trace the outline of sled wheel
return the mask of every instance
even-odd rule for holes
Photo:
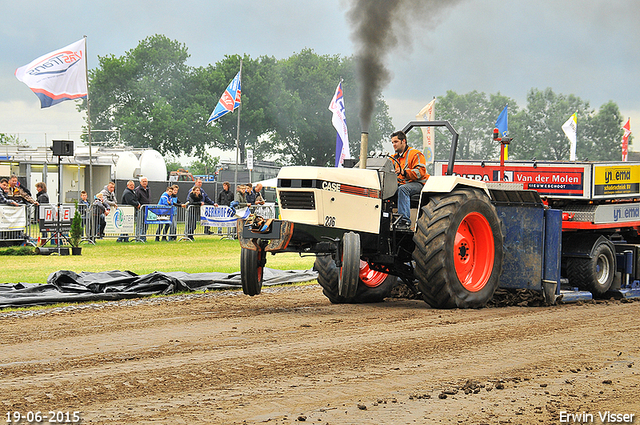
[[[459,188],[450,193],[433,196],[423,208],[414,236],[415,248],[413,255],[418,286],[426,302],[435,308],[483,308],[492,297],[498,285],[502,268],[503,248],[503,233],[497,213],[486,194],[481,190],[469,188]]]
[[[329,254],[322,256],[318,256],[314,264],[314,268],[318,273],[318,282],[323,289],[323,293],[333,304],[352,303],[369,303],[382,302],[385,298],[389,296],[393,288],[397,282],[397,277],[372,270],[366,261],[360,261],[360,276],[365,275],[366,281],[361,278],[358,284],[358,289],[355,296],[351,298],[346,298],[338,294],[338,287],[339,271],[333,259]]]
[[[348,232],[343,235],[342,248],[342,266],[340,269],[338,285],[338,291],[339,295],[345,298],[350,298],[354,297],[358,289],[360,270],[360,259],[361,247],[359,234],[352,232]]]
[[[575,285],[581,289],[589,291],[595,296],[599,297],[603,295],[608,291],[612,284],[615,276],[616,269],[615,252],[611,242],[603,236],[595,241],[591,251],[592,254],[590,258],[567,258],[567,273],[570,284]]]
[[[265,251],[261,250],[253,250],[242,248],[241,253],[241,278],[243,293],[252,296],[260,294],[263,281],[263,272],[266,261]]]

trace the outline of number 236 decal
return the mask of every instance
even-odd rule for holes
[[[325,216],[325,220],[324,225],[326,227],[335,227],[336,223],[334,222],[336,221],[335,217],[331,216]]]

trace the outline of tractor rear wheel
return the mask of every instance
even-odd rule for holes
[[[241,251],[241,280],[243,293],[247,295],[252,296],[260,294],[263,281],[263,272],[266,261],[266,253],[262,250],[253,250],[242,248]]]
[[[418,286],[426,302],[435,308],[482,308],[491,299],[498,285],[502,269],[503,251],[503,231],[496,210],[485,193],[479,189],[469,188],[457,188],[450,193],[433,196],[423,208],[414,237],[415,247],[413,255]]]
[[[314,268],[318,273],[318,281],[323,289],[323,293],[333,304],[352,303],[369,303],[382,302],[385,298],[389,296],[397,281],[397,277],[380,272],[371,269],[366,261],[360,260],[358,284],[356,294],[352,297],[345,297],[340,295],[338,289],[338,283],[340,270],[336,265],[334,259],[329,255],[318,256],[314,264]]]

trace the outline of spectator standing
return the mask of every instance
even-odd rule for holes
[[[43,204],[49,204],[49,197],[47,191],[46,184],[43,182],[39,182],[35,185],[37,193],[36,199],[38,204],[42,205]],[[47,236],[47,232],[41,229],[41,238],[46,241]],[[36,222],[39,222],[39,207],[37,207],[35,213]]]
[[[243,185],[238,185],[235,193],[234,200],[232,203],[231,207],[235,209],[236,208],[243,208],[247,206],[246,197],[246,187]]]
[[[173,190],[172,186],[168,186],[164,193],[161,196],[158,205],[163,206],[172,207],[172,200]],[[160,235],[163,229],[163,234],[162,241],[167,241],[167,233],[170,227],[170,224],[158,224],[158,228],[157,228],[155,240],[160,242]]]
[[[94,202],[92,206],[92,211],[94,226],[93,228],[94,232],[93,236],[101,240],[104,236],[104,232],[106,225],[106,217],[110,211],[109,204],[104,201],[102,192],[98,192],[95,196]]]
[[[135,188],[136,198],[140,205],[136,222],[136,241],[142,242],[146,242],[146,235],[148,226],[146,222],[146,210],[145,205],[151,204],[150,195],[150,191],[148,187],[148,178],[144,177],[140,177],[140,185]]]
[[[194,187],[198,187],[200,189],[201,195],[203,198],[203,202],[206,204],[210,205],[214,205],[215,204],[213,200],[208,196],[206,192],[202,187],[203,182],[201,178],[197,178],[194,183]]]
[[[264,197],[262,194],[262,190],[263,188],[262,184],[258,183],[253,189],[253,192],[255,196],[254,201],[254,205],[261,205],[265,204]]]
[[[230,206],[231,202],[234,200],[234,196],[232,192],[230,190],[230,184],[227,180],[223,184],[223,191],[219,192],[217,197],[217,201],[215,205],[216,206],[222,205],[223,206]]]
[[[232,201],[234,200],[234,194],[230,190],[230,184],[227,180],[223,184],[223,190],[218,193],[216,207],[221,206],[230,206]],[[222,233],[222,228],[218,227],[218,234],[221,235]]]
[[[177,237],[177,221],[178,207],[182,207],[183,203],[179,201],[178,197],[179,187],[176,183],[172,187],[173,191],[172,192],[172,209],[173,213],[171,225],[169,233],[168,241],[175,241]]]
[[[33,205],[38,205],[38,202],[32,198],[30,191],[22,187],[18,181],[18,177],[14,174],[8,179],[9,186],[7,190],[9,196],[13,198],[17,201],[20,200]]]
[[[248,206],[254,205],[256,196],[255,192],[253,190],[252,185],[253,184],[249,183],[245,186],[245,199],[246,201]]]
[[[90,229],[89,225],[90,221],[89,211],[90,209],[90,205],[88,201],[88,194],[84,189],[80,193],[80,199],[77,204],[83,222],[83,226],[85,234],[88,234]]]
[[[0,204],[3,205],[19,206],[19,204],[13,200],[8,197],[9,184],[8,179],[4,178],[3,177],[0,181]]]
[[[134,217],[137,216],[137,212],[140,206],[135,191],[135,185],[133,181],[129,180],[126,187],[123,192],[121,205],[126,205],[134,207]],[[121,234],[119,238],[115,242],[129,242],[129,234]]]
[[[84,190],[83,189],[80,193],[80,200],[78,201],[78,205],[80,206],[84,206],[89,207],[88,196],[87,192]]]
[[[199,187],[195,186],[190,190],[186,203],[187,207],[186,234],[187,238],[192,241],[194,240],[194,233],[197,221],[200,219],[200,207],[204,205],[204,198]]]
[[[200,190],[201,195],[203,199],[204,204],[211,205],[215,205],[215,202],[210,198],[206,192],[202,187],[203,181],[201,178],[196,178],[194,185],[190,192],[190,194],[194,187],[198,187]],[[211,234],[210,229],[208,225],[205,225],[204,229],[204,233],[207,234]],[[198,209],[198,215],[199,213],[199,207]]]
[[[103,201],[109,205],[110,209],[117,210],[117,203],[115,191],[115,182],[109,182],[103,189],[101,192],[103,195]]]
[[[44,182],[38,182],[35,186],[37,190],[37,194],[36,199],[39,204],[48,204],[50,203],[46,185]]]

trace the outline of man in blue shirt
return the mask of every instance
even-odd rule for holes
[[[165,206],[169,206],[169,207],[173,205],[173,201],[172,197],[173,193],[173,189],[171,185],[166,190],[161,196],[158,205]],[[163,228],[164,228],[163,236],[161,241],[167,241],[167,234],[170,228],[170,224],[158,224],[158,228],[157,228],[155,240],[160,242],[160,235]]]

